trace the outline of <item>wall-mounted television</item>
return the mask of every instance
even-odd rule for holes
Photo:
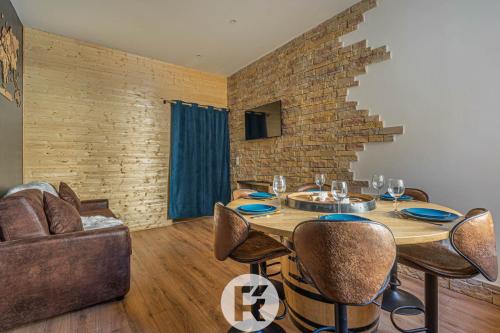
[[[250,110],[245,111],[245,136],[246,140],[251,140],[265,138],[276,137],[281,136],[282,132],[281,119],[281,101],[277,101],[275,102],[260,106]]]

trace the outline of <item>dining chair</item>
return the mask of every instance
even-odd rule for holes
[[[272,277],[280,275],[280,270],[279,268],[281,264],[280,261],[273,260],[275,261],[269,263],[267,262],[260,264],[261,274],[268,279]],[[259,192],[252,189],[237,189],[232,192],[233,200],[235,200],[243,198],[247,198],[249,194]],[[281,298],[284,299],[284,290],[281,283],[277,283],[277,288]],[[268,268],[270,268],[273,267],[274,273],[268,273]]]
[[[384,293],[382,304],[382,309],[391,313],[395,309],[404,306],[412,306],[416,308],[423,307],[423,304],[418,297],[403,289],[399,288],[402,284],[398,277],[398,273],[397,260],[391,271],[391,278],[389,284],[389,286]],[[404,194],[410,196],[415,200],[423,202],[430,202],[430,197],[426,192],[417,188],[406,188]],[[408,308],[399,314],[411,315],[415,315],[419,314],[419,311],[412,308]]]
[[[436,242],[402,246],[398,248],[399,262],[425,272],[425,309],[406,306],[395,309],[391,314],[391,319],[395,327],[401,332],[419,332],[438,333],[439,326],[438,311],[438,296],[439,290],[438,277],[453,279],[469,279],[480,274],[490,281],[495,281],[498,276],[498,264],[496,250],[496,242],[492,215],[487,209],[477,208],[469,211],[464,218],[453,227],[447,240]],[[408,330],[403,329],[396,324],[395,317],[399,312],[409,308],[413,308],[425,313],[425,327]]]
[[[265,234],[251,229],[247,220],[237,212],[225,206],[221,203],[216,203],[214,210],[214,253],[217,260],[224,261],[228,258],[240,263],[249,264],[250,268],[250,274],[262,275],[264,272],[259,269],[266,261],[288,255],[290,252],[285,246],[273,238]],[[279,325],[274,322],[259,333],[278,332],[285,332]],[[259,303],[257,302],[251,306],[251,311],[255,318],[259,318]],[[284,313],[276,318],[283,319],[286,313],[286,304],[280,297],[280,302],[284,307]],[[228,332],[240,332],[235,328],[231,328]],[[276,286],[277,281],[269,280]]]
[[[296,190],[299,192],[304,192],[312,190],[319,190],[319,186],[314,183],[307,183],[302,185]],[[330,191],[331,186],[327,184],[323,184],[325,185],[322,185],[323,189]]]
[[[256,190],[250,189],[237,189],[232,192],[233,200],[237,200],[238,199],[247,197],[249,194],[257,192]]]
[[[314,286],[320,293],[324,297],[335,304],[335,326],[318,328],[314,333],[326,331],[341,333],[348,333],[348,323],[347,306],[361,306],[373,303],[388,285],[388,274],[395,261],[396,253],[396,247],[394,238],[390,230],[385,226],[376,222],[365,220],[346,222],[319,220],[311,220],[300,223],[295,229],[293,235],[293,243],[295,248],[297,265],[301,274],[306,281]]]
[[[430,202],[430,198],[428,194],[424,191],[420,189],[416,188],[406,188],[404,194],[405,195],[407,195],[413,197],[414,200],[425,202]]]

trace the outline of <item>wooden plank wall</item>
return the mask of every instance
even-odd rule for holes
[[[83,42],[27,28],[25,32],[24,133],[24,182],[39,180],[48,181],[57,186],[61,180],[71,185],[82,199],[109,198],[111,209],[133,229],[144,229],[168,224],[167,218],[168,180],[170,137],[170,105],[163,105],[163,99],[178,99],[217,106],[227,106],[227,86],[225,77],[170,64]]]

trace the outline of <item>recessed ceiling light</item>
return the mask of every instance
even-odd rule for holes
[[[236,19],[232,19],[228,22],[231,24],[233,24],[237,23],[237,20]]]

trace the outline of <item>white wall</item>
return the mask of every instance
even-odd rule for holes
[[[369,144],[352,167],[358,179],[369,179],[373,173],[382,173],[387,176],[404,178],[408,186],[423,188],[430,194],[432,201],[452,207],[464,212],[474,207],[484,207],[490,209],[496,219],[497,242],[500,248],[500,82],[500,44],[499,40],[500,24],[500,0],[381,0],[378,7],[367,13],[359,30],[343,38],[346,45],[367,38],[369,46],[387,45],[392,54],[392,59],[369,67],[367,74],[359,77],[361,87],[350,89],[349,98],[360,102],[359,107],[369,109],[375,114],[380,114],[387,126],[404,125],[405,133],[390,144]]]

